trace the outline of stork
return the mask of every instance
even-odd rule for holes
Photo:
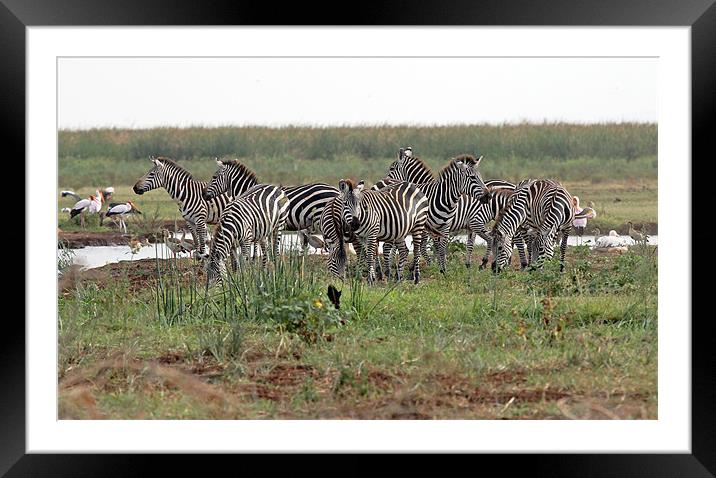
[[[100,212],[105,201],[105,197],[101,191],[97,190],[95,195],[91,195],[87,198],[79,200],[73,207],[70,212],[70,218],[74,218],[75,216],[80,215],[81,228],[85,228],[85,222],[84,217],[86,212],[93,214]]]
[[[124,231],[125,235],[127,233],[127,229],[126,224],[124,220],[124,216],[128,214],[143,214],[137,208],[135,204],[130,200],[125,203],[111,203],[105,215],[107,217],[111,217],[118,216],[120,223],[120,229]],[[103,224],[101,220],[100,225]]]

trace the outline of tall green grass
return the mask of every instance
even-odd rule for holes
[[[227,155],[245,158],[284,157],[295,159],[334,159],[349,156],[365,159],[393,157],[400,146],[412,145],[420,157],[445,159],[463,153],[483,154],[495,158],[527,158],[538,161],[550,158],[565,159],[582,157],[608,159],[618,158],[629,159],[657,154],[657,124],[613,123],[582,125],[559,123],[525,124],[441,126],[292,127],[274,128],[250,126],[244,127],[194,128],[160,128],[136,130],[121,129],[61,130],[59,134],[59,157],[92,158],[103,157],[115,160],[132,160],[145,159],[149,154],[169,156],[181,160]]]

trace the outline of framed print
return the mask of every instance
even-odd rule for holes
[[[585,468],[604,476],[637,466],[653,475],[709,476],[715,469],[711,386],[713,371],[705,323],[691,320],[691,158],[706,147],[706,122],[713,105],[715,7],[709,2],[584,4],[565,2],[521,5],[490,2],[447,9],[429,3],[417,9],[360,9],[350,19],[231,3],[211,7],[110,4],[5,2],[2,7],[5,123],[26,166],[26,325],[8,330],[0,469],[16,476],[45,470],[70,475],[75,468],[128,467],[112,457],[59,456],[68,453],[392,452],[530,453],[523,465],[568,475]]]

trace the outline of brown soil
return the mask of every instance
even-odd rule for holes
[[[136,237],[142,240],[146,239],[151,243],[159,241],[159,235],[154,233],[134,235],[130,234],[124,234],[116,230],[100,231],[76,231],[68,232],[58,229],[58,246],[62,243],[73,249],[89,246],[115,246],[126,245],[131,237]],[[159,227],[177,232],[186,227],[185,221],[166,220]]]

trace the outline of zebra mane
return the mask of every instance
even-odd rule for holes
[[[474,156],[470,154],[462,154],[452,159],[462,161],[469,165],[473,165],[477,162],[477,158]]]
[[[184,179],[192,180],[193,178],[192,174],[187,170],[183,167],[176,163],[176,161],[170,158],[166,157],[158,157],[154,160],[160,161],[167,166],[171,167]]]
[[[352,179],[344,179],[343,181],[349,186],[351,190],[355,189],[357,185],[357,183]]]
[[[466,155],[461,155],[450,160],[448,164],[441,169],[440,174],[441,177],[448,171],[456,165],[456,162],[461,161],[471,166],[476,163],[476,159],[473,155],[464,154]]]
[[[407,159],[412,162],[417,164],[420,169],[428,173],[430,177],[434,179],[435,177],[431,169],[428,165],[426,165],[424,161],[418,157],[413,156],[409,156],[405,159]]]
[[[252,179],[257,182],[259,182],[257,177],[255,173],[237,159],[232,160],[220,161],[226,166],[232,168],[236,168],[239,174],[243,176],[248,177]]]

